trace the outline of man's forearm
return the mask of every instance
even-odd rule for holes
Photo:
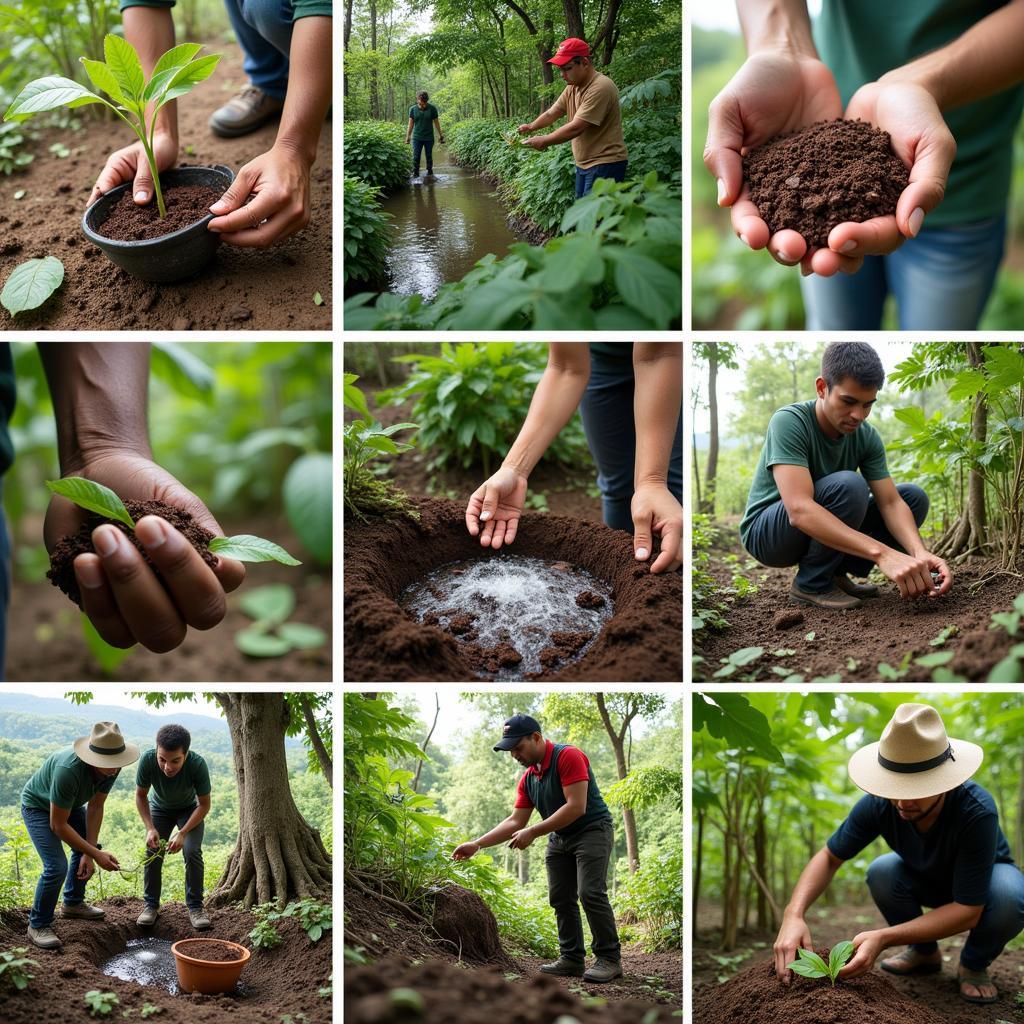
[[[152,70],[161,56],[175,46],[175,30],[170,8],[155,8],[136,6],[124,11],[122,20],[125,38],[137,51],[147,79],[151,76]],[[177,111],[177,101],[173,100],[164,106],[157,114],[157,127],[177,140],[178,136]]]
[[[483,848],[491,847],[507,841],[523,826],[510,817],[473,842]]]
[[[583,133],[586,129],[586,123],[575,119],[557,129],[546,137],[550,144],[556,144],[570,141]]]
[[[40,343],[38,347],[53,401],[61,472],[66,474],[80,470],[89,452],[99,450],[128,450],[151,457],[147,423],[149,364],[149,343],[94,343],[76,342]]]
[[[102,824],[104,809],[103,803],[94,804],[90,803],[87,807],[87,841],[94,846],[98,844],[99,836]]]
[[[561,112],[555,112],[553,107],[540,114],[534,121],[529,124],[530,130],[538,130],[554,123],[562,116]]]
[[[798,879],[791,898],[785,909],[786,916],[803,918],[810,907],[829,885],[841,862],[832,859],[826,849],[822,849],[812,857]]]
[[[585,808],[566,803],[549,817],[543,819],[531,828],[538,837],[566,827],[581,817],[585,813]]]
[[[289,78],[286,97],[275,145],[286,147],[300,153],[310,166],[314,163],[323,122],[331,101],[332,89],[332,66],[331,59],[332,17],[310,16],[298,20],[294,25],[289,56]]]
[[[806,0],[737,0],[737,8],[748,55],[767,49],[788,49],[811,56],[818,56],[813,40],[810,19]]]
[[[668,467],[681,408],[682,382],[682,347],[680,343],[636,343],[634,349],[634,415],[636,438],[634,485],[649,481],[666,484]]]
[[[93,858],[101,851],[95,845],[72,828],[67,821],[56,827],[51,826],[53,833],[64,843],[76,851]]]
[[[196,828],[204,819],[208,811],[199,805],[193,812],[182,827],[179,828],[179,835],[184,835]]]
[[[797,529],[827,547],[856,557],[865,558],[877,563],[886,547],[878,541],[846,525],[823,506],[813,501],[809,501],[806,506],[795,512],[789,514],[791,524]]]
[[[950,903],[934,909],[908,922],[881,929],[887,946],[910,945],[943,939],[971,929],[977,924],[980,908],[967,906],[957,903]]]
[[[921,538],[912,512],[906,502],[901,498],[886,506],[880,507],[879,511],[889,531],[909,555],[919,556],[928,551]]]

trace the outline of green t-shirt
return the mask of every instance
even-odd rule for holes
[[[826,0],[813,29],[819,54],[835,75],[844,107],[858,87],[891,70],[953,41],[986,16],[1006,5],[1006,0]],[[949,226],[980,221],[1001,216],[1005,212],[1011,183],[1014,133],[1021,116],[1024,85],[1017,85],[990,97],[943,113],[958,146],[943,202],[926,217],[926,226]]]
[[[771,468],[776,465],[793,465],[807,467],[814,482],[838,471],[861,471],[865,479],[870,482],[889,477],[884,445],[876,429],[865,421],[856,431],[833,440],[825,435],[818,423],[815,411],[815,399],[780,408],[771,418],[748,498],[746,510],[740,525],[740,536],[745,548],[750,525],[764,509],[781,499]]]
[[[428,103],[422,110],[416,103],[410,107],[409,116],[413,121],[412,139],[422,141],[434,141],[433,121],[439,117],[439,112],[433,104]]]
[[[97,777],[90,766],[78,758],[72,747],[50,755],[28,781],[22,791],[21,800],[23,806],[49,811],[51,803],[59,808],[70,810],[86,804],[98,792],[109,793],[118,776]]]
[[[8,469],[13,461],[13,446],[8,427],[9,421],[13,413],[15,402],[15,382],[10,342],[2,342],[0,346],[0,476]]]
[[[332,17],[333,0],[292,0],[292,20],[296,21],[304,17],[316,15]],[[175,6],[176,0],[120,0],[120,10],[123,11],[128,8],[137,6],[170,8]]]
[[[210,795],[211,785],[208,767],[204,758],[190,749],[181,770],[172,778],[168,778],[158,767],[155,748],[143,753],[138,763],[136,775],[136,787],[152,790],[151,802],[154,806],[167,810],[180,810],[189,808],[196,804],[196,797]]]

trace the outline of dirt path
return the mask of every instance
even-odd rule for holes
[[[65,264],[65,283],[40,309],[13,317],[0,306],[0,329],[37,330],[127,329],[196,330],[329,330],[331,326],[332,124],[325,122],[311,175],[311,223],[295,237],[264,251],[221,245],[212,264],[197,278],[174,284],[156,285],[138,281],[113,266],[82,234],[81,221],[91,188],[109,153],[135,139],[126,125],[93,120],[81,111],[81,132],[45,128],[30,148],[36,157],[24,172],[0,178],[0,282],[24,260],[53,254]],[[223,163],[235,170],[272,146],[278,128],[275,122],[241,139],[218,139],[207,127],[208,116],[245,84],[241,54],[234,44],[210,45],[209,49],[224,56],[213,77],[179,103],[181,162],[195,164]],[[48,151],[54,143],[63,143],[71,153],[62,159]],[[315,291],[326,301],[315,305]]]
[[[582,997],[597,997],[609,1000],[644,1000],[678,1006],[682,990],[682,960],[680,952],[652,954],[644,952],[637,946],[624,946],[622,950],[623,977],[609,983],[597,984],[587,982],[580,978],[556,978],[562,986]],[[545,958],[517,956],[516,960],[522,967],[525,982],[537,975],[540,965],[551,961]]]

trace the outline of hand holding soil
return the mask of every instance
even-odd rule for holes
[[[838,975],[840,979],[848,979],[858,977],[871,971],[877,959],[887,946],[883,936],[882,930],[870,930],[857,934],[853,940],[855,955],[842,969]]]
[[[809,929],[804,917],[791,917],[787,915],[784,919],[773,947],[773,952],[776,976],[783,984],[790,985],[793,979],[793,973],[787,965],[795,961],[799,948],[814,949]]]
[[[480,535],[481,546],[499,549],[503,543],[510,544],[514,541],[525,501],[528,479],[510,468],[503,467],[480,486],[470,497],[465,514],[466,526],[471,536]]]
[[[877,563],[879,569],[897,585],[901,597],[905,599],[927,598],[932,599],[947,594],[952,584],[952,573],[945,561],[929,552],[917,558],[894,549],[887,549]],[[932,573],[937,574],[937,579],[933,579]]]
[[[634,553],[637,560],[644,561],[649,558],[652,548],[652,535],[658,535],[661,540],[661,551],[649,569],[653,574],[679,569],[682,563],[683,511],[681,506],[665,485],[640,483],[637,487],[631,501],[631,513],[634,524]]]

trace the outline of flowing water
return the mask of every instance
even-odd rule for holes
[[[105,975],[146,986],[159,987],[175,995],[180,993],[174,955],[171,951],[172,941],[152,938],[129,939],[123,952],[118,954],[102,965],[101,970]]]
[[[493,192],[493,186],[467,169],[439,161],[434,163],[434,177],[429,177],[423,172],[406,187],[384,200],[382,207],[392,217],[393,237],[387,260],[391,291],[402,295],[419,294],[430,300],[444,283],[461,279],[478,260],[490,252],[501,258],[517,239],[506,223],[506,209]]]
[[[571,653],[566,649],[558,664],[572,663],[582,657],[595,641],[603,623],[614,613],[610,586],[584,570],[571,564],[518,555],[496,554],[489,558],[449,563],[438,568],[404,589],[399,601],[422,622],[428,619],[443,627],[455,625],[457,639],[488,649],[507,642],[523,657],[518,664],[502,666],[492,677],[498,681],[522,679],[525,673],[542,671],[548,666],[541,661],[541,652],[559,644],[555,633],[588,634],[589,638]],[[581,607],[576,600],[585,591],[604,599],[597,607]],[[465,621],[465,613],[475,616],[469,624]]]

